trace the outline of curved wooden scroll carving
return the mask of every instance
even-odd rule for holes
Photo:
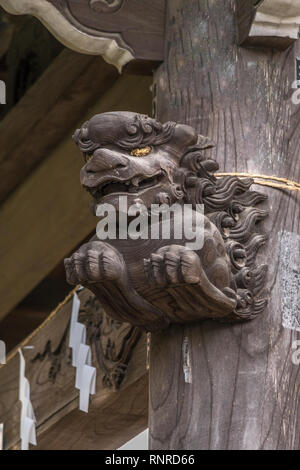
[[[87,341],[97,359],[102,380],[103,386],[115,389],[119,389],[125,378],[130,360],[134,349],[142,335],[140,328],[133,327],[127,323],[119,322],[107,316],[96,296],[87,293],[82,296],[82,303],[80,311],[80,321],[86,325],[87,331]],[[48,370],[48,379],[51,383],[55,383],[59,374],[63,368],[63,364],[72,364],[72,354],[67,342],[69,330],[69,323],[62,335],[57,347],[53,348],[51,340],[47,341],[44,350],[33,357],[30,363],[43,362],[47,358],[49,363]]]
[[[120,71],[128,62],[137,61],[150,68],[163,59],[165,4],[165,0],[145,0],[142,5],[139,0],[16,0],[0,0],[0,5],[12,14],[29,14],[36,17],[66,46],[83,53],[101,55],[107,62],[116,66]]]
[[[244,45],[255,46],[263,46],[274,47],[280,49],[284,49],[288,47],[299,38],[300,22],[300,2],[297,0],[239,0],[237,3],[237,11],[239,27],[239,42]]]
[[[122,5],[124,0],[90,0],[90,3],[91,9],[97,12],[103,13],[104,12],[111,12],[116,11],[121,8]]]
[[[82,305],[80,313],[80,317],[85,324],[88,320],[87,338],[87,342],[94,348],[100,369],[103,374],[102,379],[103,386],[118,390],[126,376],[129,363],[134,349],[142,335],[140,328],[134,327],[127,323],[119,322],[107,316],[97,298],[90,295]]]
[[[111,317],[150,330],[165,328],[171,323],[185,323],[210,318],[225,321],[249,320],[254,318],[262,312],[267,302],[263,290],[267,269],[266,265],[254,265],[257,250],[266,242],[267,237],[257,231],[257,226],[269,213],[259,206],[267,197],[250,189],[253,180],[234,177],[215,178],[214,174],[218,169],[218,163],[206,157],[206,151],[214,145],[206,138],[197,134],[192,127],[170,122],[163,125],[155,120],[135,113],[113,112],[95,116],[75,132],[74,139],[87,161],[81,171],[81,183],[92,195],[95,206],[105,203],[113,205],[116,211],[120,211],[119,196],[126,196],[128,206],[135,204],[146,207],[147,217],[151,216],[151,205],[166,203],[170,205],[177,203],[180,208],[189,203],[195,211],[197,204],[203,204],[205,211],[202,216],[204,239],[203,246],[194,250],[186,246],[185,234],[179,240],[172,231],[169,239],[154,239],[150,234],[148,239],[121,239],[101,241],[95,237],[65,261],[68,282],[72,284],[80,283],[96,294]]]

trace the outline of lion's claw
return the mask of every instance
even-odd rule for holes
[[[121,254],[111,246],[103,242],[97,241],[93,241],[84,245],[69,258],[64,260],[67,277],[67,281],[71,284],[75,285],[78,284],[87,285],[107,281],[116,281],[122,278],[126,269],[124,260]]]
[[[166,247],[160,248],[157,252],[152,254],[149,259],[144,260],[145,273],[149,281],[155,284],[160,285],[189,284],[196,284],[199,282],[200,266],[200,260],[198,256],[194,251],[190,250],[183,246],[177,245],[171,245]]]

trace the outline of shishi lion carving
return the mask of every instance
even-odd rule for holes
[[[109,203],[118,208],[118,197],[125,194],[128,198],[128,204],[143,203],[149,210],[152,203],[204,204],[204,245],[199,251],[193,251],[185,247],[185,240],[118,240],[99,241],[96,236],[65,261],[67,279],[70,284],[81,284],[91,290],[100,300],[109,315],[115,318],[152,331],[165,328],[171,323],[187,323],[211,318],[226,321],[251,320],[262,312],[267,302],[261,295],[267,270],[266,265],[254,266],[257,250],[268,240],[264,234],[256,233],[256,224],[267,216],[267,212],[256,206],[267,198],[262,194],[249,190],[254,180],[231,177],[217,178],[213,175],[219,168],[216,162],[205,157],[205,151],[214,145],[206,138],[199,135],[189,126],[169,122],[162,124],[146,116],[128,112],[112,112],[96,115],[77,130],[73,138],[83,154],[86,162],[81,171],[81,184],[93,197],[94,205]]]

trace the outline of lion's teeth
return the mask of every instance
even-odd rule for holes
[[[133,186],[138,187],[139,185],[139,177],[135,177],[133,178],[132,178],[131,182]]]

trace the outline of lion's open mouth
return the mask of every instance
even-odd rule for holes
[[[103,182],[95,188],[87,188],[88,190],[95,199],[99,200],[103,197],[109,195],[123,193],[138,193],[148,188],[158,185],[164,177],[163,173],[160,173],[151,177],[137,176],[125,181],[121,181],[117,180],[113,181],[112,180]]]

